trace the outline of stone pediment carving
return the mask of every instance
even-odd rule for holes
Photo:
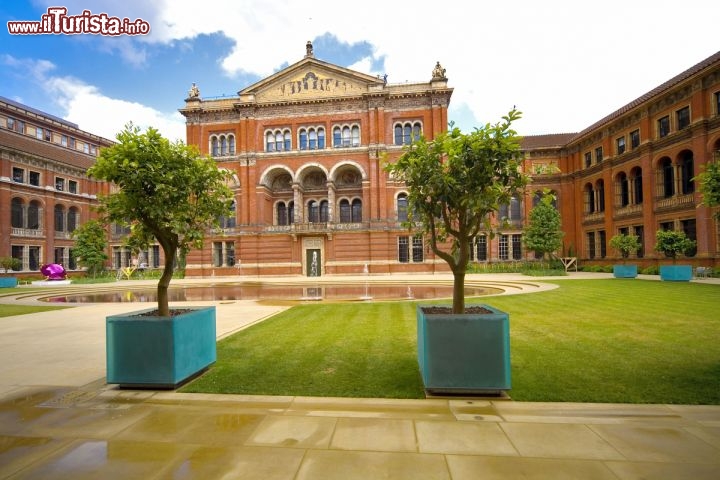
[[[299,101],[348,96],[357,96],[384,85],[383,79],[364,74],[323,62],[313,58],[307,58],[239,92],[242,101],[253,101],[257,103],[268,103],[282,101]]]

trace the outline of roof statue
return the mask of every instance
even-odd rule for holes
[[[311,41],[307,41],[306,46],[306,53],[305,57],[307,58],[310,57],[314,57],[313,48],[313,46]]]
[[[188,99],[199,99],[200,93],[199,89],[196,84],[197,83],[193,82],[189,91],[188,92]]]
[[[438,61],[435,66],[432,72],[432,80],[447,80],[446,73],[446,69],[442,67],[439,61]]]

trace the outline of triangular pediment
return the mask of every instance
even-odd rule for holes
[[[269,103],[288,101],[301,101],[348,96],[358,96],[373,90],[382,88],[383,79],[308,57],[238,92],[242,102]]]

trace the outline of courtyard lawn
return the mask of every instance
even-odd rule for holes
[[[0,304],[0,317],[6,317],[20,315],[59,309],[69,308],[71,307],[39,306],[11,305],[5,304]]]
[[[720,404],[720,285],[617,279],[599,280],[557,280],[558,289],[534,294],[477,298],[477,303],[488,303],[510,314],[513,399],[525,401],[704,404]],[[187,392],[356,397],[424,398],[416,357],[415,302],[389,302],[385,303],[322,303],[298,306],[219,342],[217,363],[207,373],[181,390]]]

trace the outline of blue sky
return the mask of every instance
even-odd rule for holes
[[[702,0],[670,1],[623,1],[583,2],[563,0],[521,0],[499,3],[460,1],[426,10],[422,2],[409,10],[406,4],[372,0],[334,4],[264,0],[147,1],[143,0],[68,0],[64,2],[36,0],[0,2],[0,94],[77,123],[83,129],[111,139],[127,121],[158,128],[168,137],[184,139],[183,117],[178,114],[191,83],[196,81],[203,97],[229,95],[304,57],[306,40],[312,40],[316,58],[370,74],[388,74],[388,83],[429,81],[434,63],[440,60],[454,89],[449,118],[466,131],[484,122],[495,122],[515,104],[525,115],[515,126],[522,135],[579,131],[717,51],[719,44],[711,19],[720,17],[719,4]],[[50,35],[10,35],[6,22],[19,20],[38,21],[50,6],[65,6],[71,16],[87,11],[149,22],[151,30],[148,36]]]

